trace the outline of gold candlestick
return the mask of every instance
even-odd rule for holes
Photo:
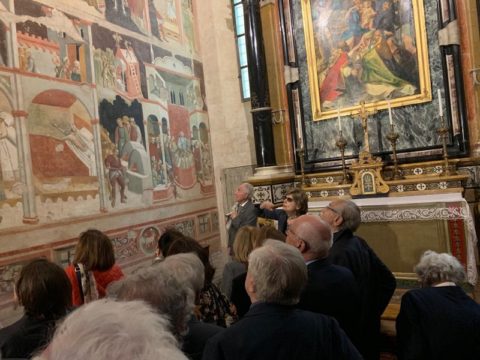
[[[349,174],[347,172],[344,153],[347,142],[345,138],[343,137],[343,133],[341,129],[339,132],[339,136],[336,141],[335,145],[339,148],[341,155],[342,164],[343,178],[340,184],[347,184],[351,183]]]
[[[387,135],[387,139],[390,141],[392,148],[393,157],[394,165],[393,174],[392,172],[391,180],[397,180],[402,179],[404,178],[401,172],[398,167],[398,161],[396,149],[396,143],[399,137],[399,134],[395,132],[394,126],[393,122],[391,125],[390,123],[390,131]]]
[[[456,171],[450,167],[448,158],[447,145],[447,141],[448,133],[449,129],[446,124],[443,115],[440,116],[441,120],[441,127],[437,129],[437,133],[441,138],[443,150],[443,162],[444,160],[443,168],[444,168],[442,173],[441,176],[447,176],[456,175]]]

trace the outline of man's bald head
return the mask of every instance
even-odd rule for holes
[[[314,259],[318,259],[325,258],[328,254],[329,250],[332,245],[332,230],[328,223],[327,223],[318,216],[310,215],[303,215],[291,222],[289,229],[292,234],[292,237],[296,239],[300,245],[301,240],[306,244],[304,246],[298,246],[301,250],[305,258]]]

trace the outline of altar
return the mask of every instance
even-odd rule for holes
[[[362,209],[362,224],[356,233],[367,241],[377,254],[394,273],[398,279],[412,280],[416,278],[412,268],[419,260],[422,253],[427,250],[433,250],[439,252],[448,252],[455,256],[465,266],[468,284],[475,285],[477,281],[476,252],[477,238],[472,215],[467,202],[460,192],[451,193],[409,196],[403,197],[383,197],[352,199]],[[317,213],[331,201],[319,200],[309,201],[309,213]]]

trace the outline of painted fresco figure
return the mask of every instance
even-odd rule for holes
[[[123,149],[127,141],[129,141],[129,134],[126,127],[124,125],[124,121],[123,123],[122,118],[117,118],[116,123],[117,121],[117,126],[115,130],[115,144],[117,149],[117,153],[120,158],[123,156]]]
[[[159,38],[161,41],[165,41],[168,42],[168,40],[167,40],[164,28],[164,23],[165,21],[163,16],[157,11],[156,14],[157,18],[158,30],[159,34]]]
[[[36,69],[35,61],[32,55],[30,50],[27,49],[26,54],[26,70],[29,72],[37,72]]]
[[[168,0],[167,5],[167,16],[170,21],[175,21],[177,16],[176,15],[176,7],[174,1],[175,0]]]
[[[167,168],[167,172],[169,176],[169,179],[173,180],[173,158],[172,149],[176,146],[173,146],[173,142],[170,136],[167,122],[167,118],[162,118],[161,131],[163,146],[162,151],[165,157],[165,161]]]
[[[0,162],[0,201],[6,200],[5,190],[4,185],[2,173],[2,166]],[[0,215],[0,220],[1,222],[2,218]]]
[[[80,66],[80,62],[77,60],[75,60],[73,64],[72,71],[71,69],[70,79],[74,81],[81,82]]]
[[[12,115],[6,112],[0,112],[0,171],[3,176],[3,180],[8,181],[14,181],[18,174],[18,156],[16,144],[16,131],[14,125],[14,120]]]
[[[129,120],[130,128],[130,141],[138,142],[142,144],[143,144],[143,142],[140,128],[136,123],[134,118],[132,116]]]
[[[111,190],[110,198],[112,207],[115,207],[116,201],[116,184],[120,185],[120,197],[121,203],[126,203],[127,198],[125,194],[125,188],[126,184],[125,179],[125,169],[122,164],[120,159],[115,153],[115,149],[112,147],[107,150],[107,155],[105,159],[105,166],[108,171],[108,177]]]
[[[202,158],[201,149],[202,145],[200,140],[192,140],[192,150],[193,154],[194,162],[197,178],[198,180],[202,180],[203,179],[203,175]]]
[[[171,142],[171,145],[173,145],[173,152],[175,155],[175,163],[179,168],[186,169],[190,168],[193,164],[193,154],[189,144],[189,140],[185,136],[183,131],[179,131],[178,138],[176,142]]]
[[[207,181],[212,179],[213,171],[213,166],[212,162],[211,155],[208,143],[206,143],[201,147],[202,153],[202,168],[203,180]]]
[[[69,78],[68,70],[69,66],[69,61],[68,57],[64,57],[64,58],[65,59],[61,60],[57,53],[52,60],[55,66],[55,77],[57,78],[64,79]]]
[[[104,87],[106,87],[114,89],[116,85],[116,62],[114,54],[111,48],[107,48],[106,53],[100,50],[101,74],[102,82]]]

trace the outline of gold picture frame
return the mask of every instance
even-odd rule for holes
[[[360,101],[365,101],[366,110],[378,110],[402,106],[428,102],[432,100],[429,64],[423,0],[399,0],[395,2],[397,7],[391,15],[387,6],[393,6],[393,0],[386,0],[374,2],[383,8],[370,9],[370,19],[366,17],[368,4],[373,2],[362,0],[340,1],[314,0],[301,0],[312,112],[313,121],[330,119],[339,116],[347,116],[358,115],[360,108]],[[394,22],[379,18],[385,14],[393,17]],[[398,9],[405,12],[399,15]],[[416,64],[413,68],[407,64]],[[402,15],[402,20],[397,20]]]

